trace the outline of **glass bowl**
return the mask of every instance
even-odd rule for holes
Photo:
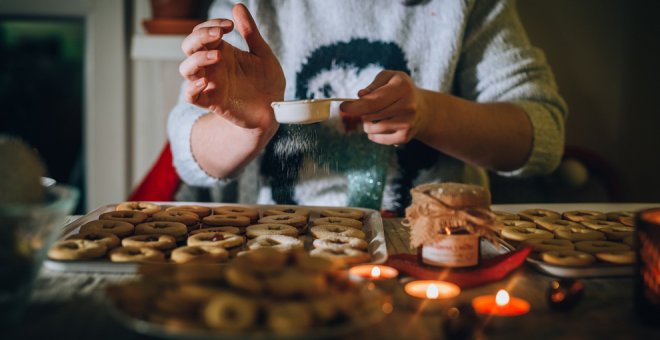
[[[73,210],[77,202],[79,194],[77,189],[68,186],[57,184],[45,177],[42,181],[46,194],[44,202],[40,204],[20,204],[0,205],[0,279],[0,322],[0,326],[13,324],[18,321],[28,302],[34,281],[48,250],[59,235],[59,231],[66,218]]]

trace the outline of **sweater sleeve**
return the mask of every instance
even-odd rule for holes
[[[501,175],[522,177],[547,174],[553,171],[560,163],[564,145],[564,124],[567,113],[567,106],[558,93],[556,83],[542,51],[531,46],[517,13],[514,0],[477,0],[474,4],[466,27],[460,61],[457,70],[457,89],[461,97],[479,102],[511,102],[522,108],[527,114],[533,128],[533,146],[526,163],[521,168],[508,172],[497,172]]]

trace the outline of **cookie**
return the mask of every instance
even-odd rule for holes
[[[579,251],[549,251],[541,253],[541,257],[544,262],[551,264],[563,266],[586,266],[592,264],[595,260],[594,256],[588,253]]]
[[[66,240],[58,241],[48,250],[48,257],[54,260],[63,260],[61,261],[92,259],[101,257],[106,254],[107,246],[103,243],[80,239],[73,239],[71,240]]]

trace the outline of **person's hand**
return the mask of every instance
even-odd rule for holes
[[[185,91],[185,98],[189,103],[206,108],[237,125],[244,128],[268,128],[275,123],[270,103],[283,100],[285,80],[283,71],[278,60],[262,37],[251,15],[244,5],[236,4],[232,11],[234,22],[227,19],[213,19],[196,26],[191,34],[184,39],[181,47],[188,57],[180,64],[179,71],[189,82]],[[223,35],[233,31],[234,23],[239,33],[247,43],[249,51],[243,51],[222,40]]]
[[[410,77],[404,72],[384,70],[378,74],[371,84],[358,92],[359,100],[351,102],[344,102],[340,107],[342,115],[353,118],[360,118],[363,123],[363,128],[369,139],[376,143],[388,145],[398,145],[406,143],[415,138],[425,123],[424,111],[422,107],[421,90],[417,88]]]

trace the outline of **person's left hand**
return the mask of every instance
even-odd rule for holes
[[[385,70],[379,73],[370,85],[358,92],[359,100],[351,102],[344,102],[340,107],[343,116],[350,118],[358,118],[362,120],[363,128],[369,139],[376,143],[388,145],[398,145],[406,143],[416,137],[425,121],[421,92],[405,72]]]

